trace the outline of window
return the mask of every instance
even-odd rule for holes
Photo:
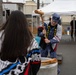
[[[5,16],[5,11],[3,11],[3,16]]]

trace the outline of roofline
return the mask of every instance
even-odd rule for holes
[[[19,3],[21,2],[17,3],[19,2],[3,2],[1,3],[8,4],[25,4],[23,3]]]

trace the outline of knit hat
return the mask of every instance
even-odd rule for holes
[[[57,14],[57,13],[53,13],[55,14],[52,14],[52,20],[58,23],[60,19],[60,15]]]

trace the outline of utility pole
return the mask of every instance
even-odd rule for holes
[[[0,0],[0,26],[1,26],[3,22],[3,18],[2,13],[3,12],[2,9],[2,0]]]
[[[37,0],[37,9],[39,9],[40,5],[40,0]],[[38,17],[37,16],[37,20],[38,24],[37,22],[38,26],[40,24],[39,21],[40,23],[40,18]]]
[[[37,9],[39,9],[40,5],[40,0],[37,0]]]

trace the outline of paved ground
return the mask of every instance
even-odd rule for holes
[[[75,41],[71,41],[70,36],[66,35],[65,34],[62,38],[61,42],[58,47],[57,53],[62,53],[63,59],[62,64],[60,66],[61,71],[60,75],[76,75],[76,42]]]

